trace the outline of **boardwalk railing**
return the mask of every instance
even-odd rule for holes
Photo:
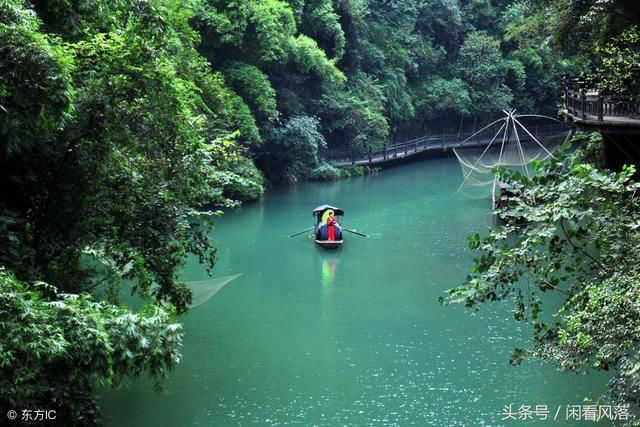
[[[564,104],[567,112],[575,117],[586,119],[596,119],[597,121],[604,122],[606,117],[640,119],[640,96],[605,95],[597,94],[592,94],[566,89],[564,97]]]
[[[468,140],[474,133],[463,133],[459,134],[445,134],[434,136],[425,136],[387,146],[381,150],[365,152],[367,153],[348,151],[331,151],[328,156],[332,163],[337,166],[354,165],[369,165],[386,162],[399,158],[404,158],[423,151],[440,149],[445,150],[454,148],[460,145],[464,142],[463,146],[485,146],[492,140],[479,134]],[[536,138],[540,137],[551,136],[568,129],[564,124],[550,124],[552,125],[536,126],[531,129],[532,133]],[[521,136],[521,141],[532,140],[527,136]]]

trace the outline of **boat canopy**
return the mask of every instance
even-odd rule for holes
[[[322,204],[324,205],[319,206],[313,210],[313,215],[316,216],[321,216],[325,213],[324,212],[331,209],[334,213],[334,215],[338,216],[342,216],[344,215],[344,211],[342,209],[332,206],[326,204]]]

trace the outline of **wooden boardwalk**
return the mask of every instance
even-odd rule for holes
[[[640,135],[640,96],[612,95],[602,95],[595,93],[588,93],[572,90],[567,87],[564,93],[562,114],[579,129],[583,130],[636,135]],[[446,134],[435,136],[426,136],[390,145],[381,150],[367,153],[341,152],[330,152],[329,159],[332,164],[339,167],[351,165],[377,165],[410,157],[424,152],[437,150],[444,151],[463,145],[467,147],[484,147],[491,141],[486,137],[482,138],[478,136],[469,139],[473,134]],[[530,131],[537,139],[556,135],[567,130],[567,126],[560,124],[536,127]],[[531,137],[521,138],[524,142]]]
[[[473,134],[467,133],[465,134],[449,134],[434,136],[426,136],[403,142],[390,145],[381,150],[365,154],[353,155],[347,152],[334,153],[330,156],[330,160],[333,165],[338,167],[342,167],[350,165],[377,165],[403,159],[428,151],[446,151],[460,146],[469,147],[484,147],[491,142],[491,138],[477,136],[468,140]],[[553,125],[541,126],[532,129],[532,134],[537,138],[542,138],[556,135],[569,129],[566,125],[554,124]],[[532,141],[531,137],[521,137],[522,142]]]
[[[612,95],[603,95],[572,90],[567,87],[564,92],[562,114],[580,129],[603,132],[640,135],[640,96]],[[337,167],[352,165],[376,165],[394,161],[416,155],[423,152],[439,150],[444,151],[463,145],[467,147],[484,147],[490,142],[489,138],[471,134],[447,134],[435,136],[425,136],[387,146],[381,150],[367,153],[343,152],[331,152],[328,159]],[[555,135],[568,130],[568,126],[561,124],[554,124],[546,126],[537,126],[529,131],[538,139]],[[525,136],[521,141],[532,141],[531,137]]]
[[[617,132],[633,134],[640,134],[640,96],[603,95],[593,92],[581,92],[567,89],[564,94],[562,114],[575,124],[579,129],[592,130],[603,132]]]

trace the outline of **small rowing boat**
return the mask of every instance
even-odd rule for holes
[[[314,224],[314,238],[316,243],[320,246],[326,249],[338,249],[343,243],[342,229],[340,225],[342,217],[345,213],[342,209],[325,204],[320,206],[319,206],[313,210]],[[336,220],[330,220],[331,216]]]

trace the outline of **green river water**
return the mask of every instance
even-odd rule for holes
[[[557,372],[553,367],[529,360],[515,369],[507,365],[511,348],[525,344],[530,328],[513,320],[508,304],[486,305],[473,317],[461,306],[441,306],[437,300],[445,290],[462,283],[472,264],[472,253],[465,247],[468,233],[485,230],[492,222],[488,199],[472,199],[456,191],[463,178],[456,161],[450,158],[425,160],[385,170],[381,174],[329,183],[310,183],[268,193],[266,200],[226,213],[212,233],[220,254],[215,276],[242,274],[181,319],[185,332],[182,364],[170,375],[165,394],[156,393],[144,378],[123,389],[102,391],[102,402],[108,426],[343,425],[589,425],[566,420],[565,405],[580,405],[605,391],[606,378],[598,375],[579,376]],[[317,248],[308,236],[285,237],[312,224],[311,209],[325,202],[345,209],[344,226],[375,235],[366,239],[346,232],[344,246],[335,252]],[[505,406],[512,403],[514,412],[522,405],[547,405],[549,419],[503,421]],[[207,279],[202,268],[190,261],[184,274],[186,281]]]

